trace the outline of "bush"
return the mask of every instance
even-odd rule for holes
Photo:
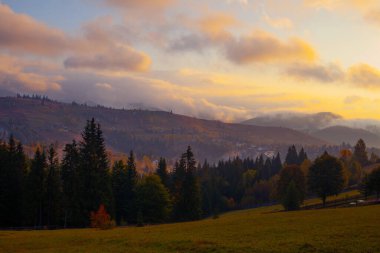
[[[91,220],[91,227],[94,228],[98,228],[103,230],[107,229],[111,229],[115,227],[115,221],[111,219],[110,215],[107,212],[103,204],[101,204],[97,212],[91,212],[90,218]]]

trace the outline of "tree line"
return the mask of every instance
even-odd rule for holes
[[[212,215],[216,218],[220,212],[237,209],[248,208],[270,203],[281,202],[287,210],[297,210],[307,196],[318,195],[325,204],[327,196],[339,193],[346,186],[359,185],[366,194],[379,193],[379,168],[368,175],[363,175],[362,167],[369,164],[365,144],[361,139],[355,147],[354,152],[343,149],[339,158],[333,157],[326,152],[311,162],[302,147],[298,153],[294,145],[290,147],[283,164],[279,153],[272,157],[259,156],[254,159],[237,157],[211,165],[206,160],[201,164],[196,161],[190,145],[170,170],[165,158],[160,157],[156,173],[143,175],[137,171],[135,154],[131,151],[126,161],[120,160],[111,164],[106,152],[105,142],[100,125],[93,119],[87,122],[79,141],[74,141],[64,146],[62,160],[58,158],[57,151],[53,144],[46,149],[37,148],[32,159],[26,156],[22,145],[11,136],[7,143],[0,143],[0,227],[31,227],[40,228],[71,227],[87,227],[94,223],[94,212],[98,211],[105,217],[109,217],[115,221],[117,225],[170,222],[195,220]]]

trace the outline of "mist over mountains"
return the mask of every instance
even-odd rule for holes
[[[345,119],[340,115],[329,112],[322,112],[313,114],[289,113],[280,113],[269,115],[262,115],[246,121],[242,122],[244,124],[261,126],[286,127],[307,133],[313,136],[337,145],[341,144],[344,142],[354,145],[358,139],[362,138],[370,147],[380,147],[380,121],[369,119]]]

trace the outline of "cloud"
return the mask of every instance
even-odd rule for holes
[[[21,52],[38,56],[48,57],[52,56],[67,57],[64,63],[65,68],[78,69],[90,69],[98,71],[124,71],[122,72],[134,71],[139,72],[148,70],[151,63],[151,59],[146,53],[138,51],[128,44],[122,34],[113,23],[111,17],[102,17],[86,24],[82,28],[83,36],[72,37],[59,30],[51,28],[41,23],[26,15],[13,12],[7,5],[0,4],[0,49],[17,53]]]
[[[372,23],[380,26],[380,9],[375,9],[377,10],[372,10],[368,11],[365,15],[365,19],[368,21],[372,22]]]
[[[139,52],[127,46],[120,46],[111,49],[101,54],[96,54],[89,56],[75,56],[67,58],[64,62],[64,66],[69,69],[87,69],[99,71],[124,72],[134,71],[135,72],[140,72],[147,71],[151,64],[151,59],[145,53]]]
[[[59,30],[51,28],[42,23],[41,23],[26,15],[14,13],[7,5],[0,3],[0,48],[19,53],[21,52],[42,55],[59,55],[69,47],[69,41],[63,32]]]
[[[247,64],[257,62],[289,61],[296,61],[311,62],[316,59],[317,55],[313,47],[306,42],[298,38],[291,38],[287,41],[283,41],[268,33],[263,31],[256,31],[250,35],[241,37],[241,38],[230,41],[226,46],[226,50],[227,58],[233,62],[239,64]]]
[[[226,0],[226,2],[232,4],[236,3],[246,5],[249,3],[249,0]]]
[[[102,89],[108,90],[112,90],[113,88],[111,84],[107,83],[96,83],[95,86]]]
[[[326,65],[320,64],[314,63],[316,64],[294,64],[290,66],[286,69],[286,75],[293,77],[299,80],[311,80],[319,82],[326,83],[334,82],[344,80],[345,76],[345,72],[339,64],[331,63]]]
[[[206,49],[215,49],[220,50],[225,58],[231,62],[240,65],[261,62],[312,62],[317,58],[317,54],[314,48],[307,42],[297,37],[293,37],[283,41],[274,35],[262,30],[257,30],[248,35],[236,35],[228,30],[239,24],[235,17],[222,13],[213,14],[192,22],[197,24],[189,28],[185,34],[169,39],[168,48],[169,51],[190,51],[201,52]]]
[[[64,80],[64,77],[57,75],[50,76],[36,73],[32,72],[27,72],[26,69],[29,65],[35,67],[36,63],[31,63],[17,59],[13,57],[8,56],[0,55],[0,87],[5,88],[16,93],[17,92],[44,92],[49,90],[56,91],[61,91],[61,86],[59,82]]]
[[[320,9],[325,9],[331,11],[340,11],[342,12],[347,11],[353,11],[359,13],[362,17],[365,20],[376,25],[380,25],[380,6],[378,0],[305,0],[306,5],[313,8]]]
[[[370,88],[380,88],[380,70],[367,64],[359,64],[353,66],[349,68],[348,73],[348,77],[351,82],[356,85],[361,87]]]
[[[201,19],[197,21],[197,25],[201,31],[205,34],[209,35],[211,37],[217,37],[226,33],[227,33],[226,30],[231,27],[235,26],[239,24],[235,17],[229,14],[221,12],[217,13],[213,13],[201,18]]]
[[[153,0],[155,1],[149,0],[104,0],[106,4],[110,6],[126,8],[143,9],[158,9],[167,7],[171,5],[176,1],[174,0]]]
[[[363,98],[359,96],[355,96],[356,95],[352,96],[348,96],[344,99],[344,103],[349,105],[357,103],[363,100]]]
[[[294,25],[292,21],[290,19],[286,18],[273,18],[266,14],[264,14],[263,19],[267,24],[274,28],[281,29],[290,29],[294,27]]]

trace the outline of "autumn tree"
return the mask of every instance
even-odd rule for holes
[[[304,174],[298,165],[287,165],[281,170],[277,187],[277,191],[279,199],[283,203],[290,201],[289,198],[297,198],[291,200],[298,204],[298,206],[303,203],[306,193],[306,180]],[[283,205],[288,210],[294,209],[294,206],[290,205],[291,206]],[[289,186],[292,183],[293,185],[290,189]],[[298,194],[294,194],[295,191]]]
[[[342,191],[344,187],[344,175],[343,166],[340,160],[332,156],[331,157],[326,151],[323,155],[317,158],[312,165],[309,170],[308,176],[308,180],[309,190],[313,193],[317,194],[322,200],[324,207],[326,203],[326,198],[331,195],[336,195]]]
[[[299,209],[303,201],[303,197],[302,194],[297,187],[294,181],[292,180],[291,180],[287,187],[282,199],[281,202],[285,209],[285,210],[289,211],[293,211]]]
[[[90,215],[90,223],[92,228],[98,228],[103,230],[112,228],[115,226],[115,222],[112,220],[110,216],[106,210],[105,206],[102,204],[101,204],[96,212],[91,212]]]
[[[165,221],[169,218],[170,210],[170,197],[167,188],[163,185],[159,176],[155,175],[145,176],[137,185],[136,194],[137,199],[136,203],[138,211],[142,215],[141,219],[145,222],[150,223],[160,223]]]

